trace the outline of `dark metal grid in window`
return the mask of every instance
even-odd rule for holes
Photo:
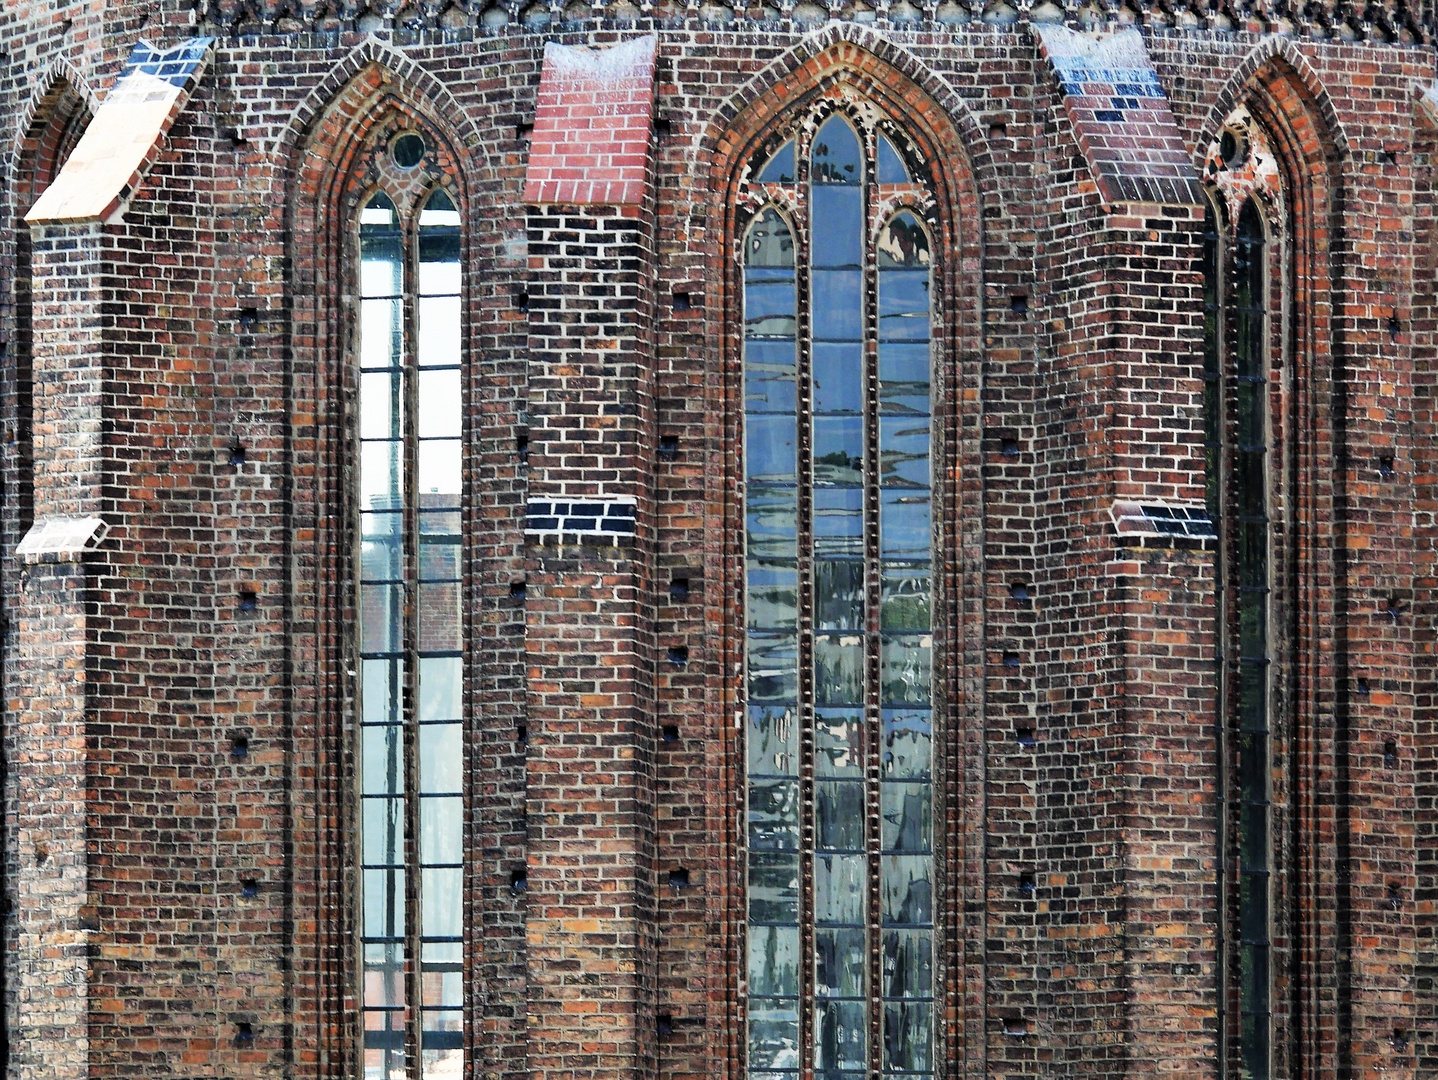
[[[910,211],[895,214],[875,233],[872,182],[913,185],[905,165],[887,136],[869,131],[867,152],[846,117],[827,118],[810,144],[801,132],[759,169],[760,182],[786,184],[810,218],[809,259],[797,259],[793,229],[773,207],[760,212],[745,236],[745,405],[749,863],[749,1068],[751,1077],[928,1076],[934,1067],[931,736],[930,255],[927,231]]]
[[[462,489],[459,214],[448,194],[436,189],[410,224],[384,192],[370,198],[360,217],[359,486],[360,802],[363,1072],[367,1080],[433,1080],[463,1072],[463,760],[460,506]]]

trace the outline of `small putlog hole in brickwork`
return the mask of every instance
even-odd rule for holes
[[[396,165],[404,169],[412,169],[419,165],[424,158],[427,148],[423,137],[416,133],[408,132],[398,136],[391,145],[391,155]]]
[[[1003,1031],[1006,1036],[1024,1038],[1030,1034],[1030,1024],[1026,1017],[1010,1016],[1003,1019]]]
[[[1396,311],[1392,311],[1389,316],[1386,323],[1386,327],[1391,341],[1397,342],[1401,329],[1401,323]]]
[[[994,122],[989,127],[988,132],[990,139],[1000,139],[1007,137],[1007,124],[1004,122]]]
[[[253,332],[258,328],[260,320],[260,314],[257,306],[243,306],[238,310],[237,317],[238,325],[243,332]]]
[[[525,433],[521,433],[516,436],[516,453],[518,458],[521,463],[527,463],[529,459],[529,436]]]
[[[672,307],[675,312],[687,312],[693,309],[690,291],[684,291],[675,291],[672,295]]]
[[[510,582],[509,592],[510,598],[521,599],[526,598],[527,590],[527,583],[523,579]]]
[[[1020,601],[1027,601],[1031,599],[1030,584],[1024,581],[1015,581],[1010,584],[1010,592],[1011,598]]]
[[[1370,686],[1368,682],[1365,678],[1357,678],[1353,684],[1353,691],[1356,695],[1365,697],[1370,694]]]
[[[662,742],[671,744],[680,742],[680,733],[678,724],[666,724],[661,727],[661,738]]]
[[[1021,659],[1018,652],[1010,651],[1005,651],[1002,655],[1002,665],[1006,668],[1017,668],[1021,666]]]
[[[678,437],[672,435],[660,436],[658,447],[658,456],[661,461],[673,461],[677,459],[679,446]]]
[[[1021,899],[1028,900],[1034,899],[1036,890],[1036,882],[1034,873],[1025,872],[1020,874],[1018,881],[1018,892]]]
[[[235,1041],[236,1045],[245,1046],[253,1044],[254,1040],[254,1033],[252,1024],[247,1021],[238,1021],[235,1026]]]
[[[668,878],[669,887],[674,893],[688,888],[690,884],[690,871],[686,868],[674,868],[669,871]]]
[[[673,126],[671,119],[669,117],[661,115],[656,115],[652,121],[652,129],[655,139],[661,139],[666,138],[672,134]]]
[[[519,747],[526,747],[528,743],[528,723],[520,722],[515,724],[515,740]]]
[[[530,304],[530,293],[525,289],[517,289],[513,295],[513,304],[516,310],[522,313],[528,312]]]
[[[1000,437],[1000,453],[1006,457],[1017,457],[1019,454],[1019,443],[1016,436],[1005,435]]]
[[[1388,907],[1394,911],[1401,911],[1404,905],[1404,900],[1402,888],[1400,884],[1396,882],[1389,882],[1386,887],[1386,898]]]
[[[658,1013],[656,1020],[656,1028],[657,1034],[661,1037],[666,1037],[672,1035],[674,1030],[674,1017],[668,1013]]]
[[[669,590],[670,598],[676,600],[685,600],[689,598],[690,594],[690,578],[682,576],[676,576],[671,579]]]
[[[245,589],[240,591],[237,603],[238,610],[242,612],[253,612],[257,611],[259,604],[258,592],[251,589]]]
[[[1027,749],[1036,747],[1038,742],[1036,729],[1032,727],[1017,727],[1015,730],[1015,736],[1017,741],[1020,746]]]
[[[1393,478],[1395,471],[1395,459],[1393,455],[1381,455],[1378,460],[1378,471],[1381,478],[1388,479]]]
[[[250,899],[258,897],[260,888],[258,879],[254,878],[243,878],[240,883],[241,887],[240,891],[242,898]]]
[[[228,456],[228,464],[232,467],[243,467],[247,462],[247,449],[244,445],[237,441],[232,441],[227,448]]]
[[[1397,742],[1392,739],[1384,741],[1383,750],[1383,763],[1385,767],[1391,769],[1397,767],[1399,763]]]
[[[516,125],[515,132],[515,136],[516,140],[522,143],[526,143],[530,141],[532,137],[534,128],[533,122],[521,122]]]
[[[225,129],[224,136],[232,149],[239,149],[247,145],[249,140],[243,130],[237,127],[232,126]]]
[[[50,851],[48,845],[43,842],[37,842],[34,847],[35,866],[44,866],[49,861],[50,855]]]
[[[667,651],[667,658],[669,663],[676,666],[685,666],[689,661],[689,650],[688,646],[682,645],[670,646]]]
[[[231,738],[230,753],[231,757],[238,760],[248,758],[250,751],[250,740],[248,734],[242,733],[235,733]]]
[[[1402,1053],[1407,1051],[1409,1047],[1409,1035],[1406,1029],[1396,1027],[1392,1030],[1391,1039],[1391,1045],[1394,1051]]]
[[[527,891],[527,871],[522,869],[512,871],[510,878],[510,888],[512,893],[516,895],[521,894]]]
[[[1026,315],[1029,310],[1029,297],[1025,294],[1014,294],[1009,297],[1010,310],[1012,314],[1019,315]]]

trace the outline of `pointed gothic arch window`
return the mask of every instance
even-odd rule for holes
[[[407,214],[385,190],[372,193],[359,213],[358,454],[358,652],[361,670],[358,713],[361,997],[365,1080],[409,1080],[463,1075],[464,1060],[464,765],[461,504],[463,494],[460,216],[455,200],[442,186],[423,196]]]
[[[769,198],[742,233],[746,658],[748,1075],[754,1080],[932,1075],[936,1058],[933,745],[933,526],[930,440],[935,264],[931,230],[916,208],[926,201],[892,135],[836,112],[813,130],[803,124],[756,172]]]
[[[1226,1043],[1241,1080],[1268,1080],[1273,1071],[1273,891],[1275,840],[1273,814],[1275,704],[1272,565],[1275,559],[1271,507],[1274,480],[1268,458],[1273,439],[1272,410],[1269,245],[1262,213],[1253,197],[1245,198],[1235,228],[1226,228],[1214,206],[1208,207],[1203,242],[1205,321],[1204,349],[1206,497],[1221,540],[1218,571],[1221,743],[1223,747],[1225,804],[1231,807],[1224,824],[1222,861],[1225,877],[1225,983]]]

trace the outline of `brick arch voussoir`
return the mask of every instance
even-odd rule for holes
[[[1349,156],[1350,141],[1328,90],[1306,56],[1290,39],[1270,37],[1257,44],[1237,67],[1214,102],[1203,125],[1195,149],[1200,158],[1207,147],[1218,138],[1224,121],[1240,105],[1258,103],[1268,115],[1270,124],[1287,128],[1286,138],[1299,149],[1304,162],[1290,161],[1285,164],[1299,171],[1337,173],[1338,163]],[[1285,132],[1273,131],[1276,136],[1285,137]]]
[[[35,89],[17,118],[9,154],[9,173],[21,185],[28,185],[34,170],[38,167],[37,152],[46,133],[66,126],[81,116],[92,117],[98,109],[98,100],[89,82],[69,61],[62,58],[53,62],[37,82]]]
[[[977,181],[992,171],[992,157],[986,139],[969,106],[947,82],[914,55],[870,28],[852,24],[831,24],[804,38],[758,73],[715,112],[699,144],[709,158],[711,186],[721,191],[757,133],[766,130],[791,109],[798,96],[830,79],[846,75],[871,91],[874,97],[906,110],[899,119],[907,129],[919,124],[930,141],[944,154],[947,166],[960,174],[978,204],[980,192],[990,187]]]

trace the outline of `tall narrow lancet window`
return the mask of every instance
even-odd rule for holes
[[[359,423],[359,577],[357,600],[360,663],[361,901],[363,1056],[366,1080],[458,1077],[463,1074],[463,885],[464,779],[460,518],[463,487],[459,212],[450,196],[440,188],[407,218],[384,192],[372,196],[360,213]]]
[[[1241,1074],[1245,1080],[1267,1080],[1270,1073],[1271,833],[1270,799],[1271,747],[1270,543],[1268,446],[1269,412],[1266,249],[1263,222],[1251,199],[1241,211],[1234,248],[1233,333],[1234,408],[1232,562],[1236,586],[1237,624],[1237,780],[1238,956]]]
[[[930,232],[917,210],[925,195],[891,136],[835,113],[813,131],[803,127],[756,172],[757,185],[774,200],[754,215],[742,239],[744,290],[744,416],[748,965],[748,1071],[752,1080],[932,1075],[935,1056],[932,745],[931,329],[933,268]]]

